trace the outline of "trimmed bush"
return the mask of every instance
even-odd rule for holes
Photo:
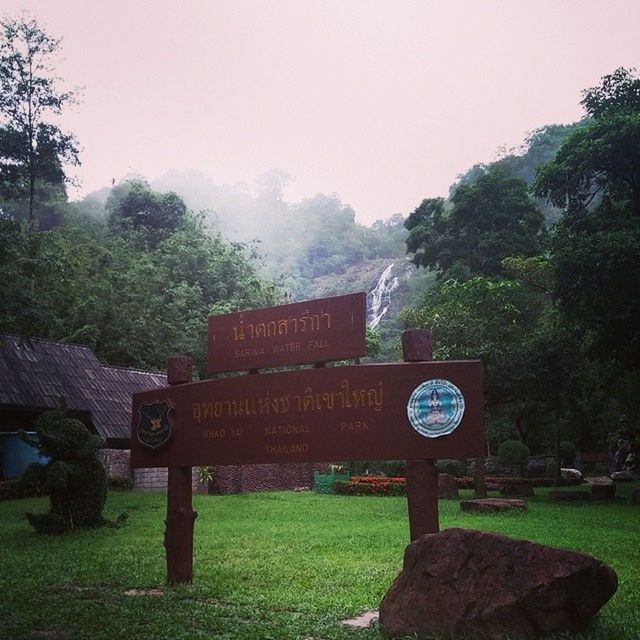
[[[31,463],[25,470],[20,479],[15,482],[19,497],[31,497],[46,495],[46,470],[44,466],[38,463]]]
[[[446,473],[454,476],[455,477],[463,477],[468,475],[469,471],[467,465],[459,460],[449,459],[436,460],[436,467],[440,473]]]
[[[107,480],[108,486],[109,489],[120,490],[133,490],[133,483],[131,479],[126,477],[118,476],[109,476]]]
[[[111,523],[102,516],[107,490],[107,473],[98,452],[104,441],[90,432],[82,422],[67,416],[66,403],[62,400],[59,408],[42,414],[37,420],[35,426],[37,441],[32,440],[22,431],[21,436],[30,446],[37,446],[38,450],[50,460],[46,465],[34,464],[27,468],[18,484],[29,483],[35,486],[42,483],[49,497],[49,511],[41,514],[26,513],[27,518],[37,532],[51,535],[60,534],[76,528],[105,526]],[[124,522],[124,514],[117,521]]]
[[[498,452],[498,456],[501,463],[506,466],[513,467],[519,470],[521,476],[524,476],[524,471],[529,455],[529,448],[522,442],[518,440],[507,440],[500,444]]]
[[[318,472],[314,472],[314,489],[316,493],[329,494],[336,493],[336,486],[337,482],[345,482],[349,480],[349,474],[338,474],[334,473],[328,474],[321,474]]]

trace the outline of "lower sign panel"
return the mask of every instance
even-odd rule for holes
[[[477,457],[485,454],[483,422],[482,367],[480,361],[447,361],[339,367],[243,376],[168,387],[134,395],[132,418],[132,466],[153,467],[388,459]],[[138,436],[152,428],[144,421],[145,407],[164,403],[172,409],[171,435],[164,444],[151,448]],[[425,424],[430,428],[417,428],[416,424]],[[455,393],[446,393],[446,389],[455,389]]]

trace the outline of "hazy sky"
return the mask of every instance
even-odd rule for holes
[[[527,132],[545,124],[573,122],[581,116],[580,92],[619,66],[640,66],[640,1],[543,0],[388,1],[362,0],[1,0],[0,13],[12,16],[25,8],[55,35],[63,36],[63,61],[58,64],[59,73],[70,85],[84,85],[83,102],[65,115],[64,126],[75,133],[82,146],[82,165],[77,171],[83,195],[135,170],[153,180],[170,168],[197,168],[218,182],[251,181],[272,167],[286,170],[294,180],[284,193],[295,201],[319,192],[336,193],[355,208],[358,219],[366,223],[398,213],[408,214],[423,198],[446,194],[455,177],[475,163],[494,160],[500,147],[520,144]]]

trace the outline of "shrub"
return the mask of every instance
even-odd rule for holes
[[[26,470],[18,484],[29,483],[36,487],[41,481],[49,496],[49,512],[40,514],[27,513],[27,518],[36,531],[52,535],[83,527],[95,527],[111,524],[102,515],[107,492],[107,474],[98,450],[103,444],[102,439],[91,433],[83,423],[67,416],[66,402],[62,401],[59,408],[40,415],[35,424],[37,442],[22,432],[21,437],[32,446],[37,446],[41,454],[50,459],[46,466],[35,463]]]
[[[401,477],[405,475],[406,460],[376,460],[372,461],[353,461],[345,465],[348,469],[351,476],[369,475],[378,476]]]
[[[529,454],[529,448],[522,442],[518,440],[506,440],[499,446],[498,455],[500,461],[503,465],[517,468],[522,476],[524,475],[524,470]]]
[[[14,481],[18,493],[18,497],[33,497],[45,495],[46,491],[46,472],[44,467],[38,463],[31,463],[25,470],[19,480]]]
[[[436,466],[439,472],[449,474],[458,477],[463,477],[468,475],[469,471],[466,464],[460,460],[448,459],[443,459],[436,462]]]
[[[19,494],[16,481],[12,480],[8,480],[4,481],[0,481],[0,501],[5,500],[9,500],[14,499],[20,497]]]
[[[346,482],[349,478],[348,474],[337,474],[333,473],[327,474],[320,474],[317,470],[314,474],[314,489],[316,493],[329,494],[336,493],[336,486],[337,482]]]
[[[109,476],[107,481],[109,489],[120,490],[129,490],[133,489],[133,483],[131,479],[126,477],[118,476]]]
[[[406,482],[405,478],[393,477],[365,476],[356,476],[347,481],[337,481],[335,484],[335,492],[342,495],[362,495],[385,496],[406,496]]]

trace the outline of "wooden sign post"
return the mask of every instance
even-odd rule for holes
[[[186,583],[191,582],[193,573],[193,537],[194,525],[197,514],[192,507],[192,466],[169,466],[168,470],[167,487],[167,518],[165,522],[165,544],[167,567],[167,582],[171,584]],[[193,359],[185,357],[173,357],[168,360],[168,383],[172,386],[192,382]]]
[[[132,467],[169,467],[168,506],[166,542],[169,583],[191,581],[194,513],[191,506],[191,466],[388,459],[407,459],[407,486],[411,539],[438,530],[436,458],[473,458],[484,454],[482,383],[481,361],[431,361],[430,335],[422,330],[403,334],[404,363],[323,367],[321,357],[352,358],[364,354],[364,293],[211,318],[210,325],[209,365],[212,370],[230,369],[241,362],[250,369],[312,361],[316,368],[191,382],[183,359],[170,362],[169,386],[133,395],[132,440]]]
[[[437,533],[439,529],[438,498],[438,473],[433,459],[409,459],[405,470],[409,520],[410,538],[411,542],[428,533]],[[432,361],[432,337],[429,331],[421,330],[409,330],[402,333],[402,345],[404,361],[409,362]]]

